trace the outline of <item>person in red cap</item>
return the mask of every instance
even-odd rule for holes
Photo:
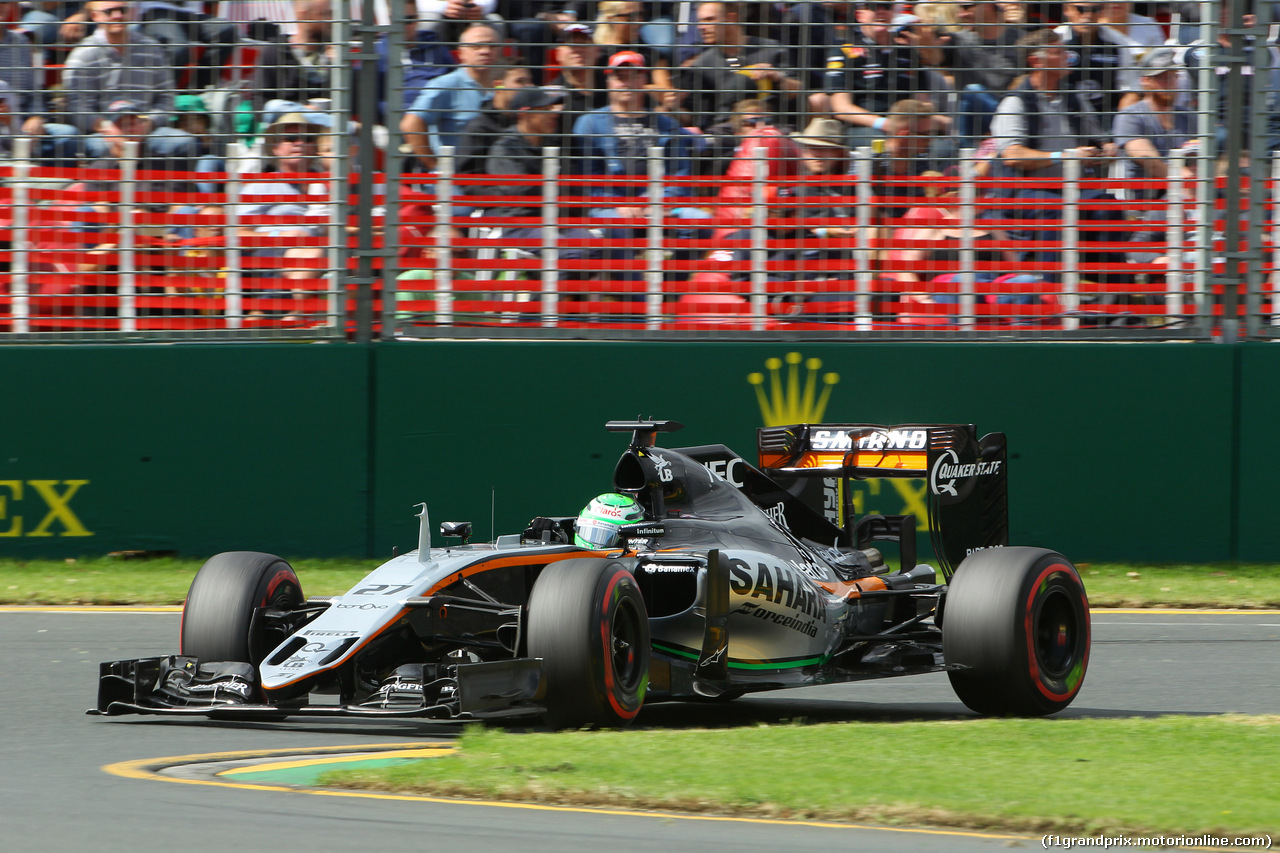
[[[647,87],[649,72],[642,55],[633,51],[619,51],[609,58],[605,72],[609,103],[576,119],[573,129],[573,138],[578,147],[579,163],[583,173],[603,178],[642,177],[648,175],[647,154],[649,148],[656,147],[663,149],[664,174],[668,177],[684,177],[691,174],[692,137],[670,116],[649,110]],[[606,196],[632,195],[638,199],[634,206],[625,206],[597,214],[633,218],[643,217],[644,187],[610,185],[604,182],[591,190],[591,195]],[[668,196],[688,194],[686,188],[668,184],[665,191]]]
[[[605,72],[609,101],[606,106],[583,115],[574,122],[573,137],[580,172],[599,180],[586,192],[592,196],[612,199],[590,210],[591,217],[633,219],[638,226],[644,224],[647,187],[640,183],[618,183],[619,178],[645,178],[648,174],[648,150],[654,148],[661,149],[664,178],[682,178],[692,175],[693,137],[671,116],[649,110],[647,85],[649,76],[643,55],[632,51],[619,51],[610,57]],[[664,197],[677,202],[690,194],[688,188],[678,182],[665,181]],[[697,219],[709,216],[703,210],[687,206],[668,208],[670,215],[680,218]],[[636,236],[632,228],[613,228],[606,231],[607,236],[618,240]],[[621,196],[633,198],[620,204],[613,200]]]

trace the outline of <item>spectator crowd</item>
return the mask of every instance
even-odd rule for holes
[[[543,149],[558,149],[557,174],[578,179],[562,212],[577,218],[559,234],[574,245],[561,258],[632,257],[647,224],[651,150],[660,151],[666,223],[680,260],[726,262],[726,271],[701,279],[733,288],[752,240],[743,218],[760,198],[752,186],[763,150],[771,256],[813,271],[770,276],[822,275],[851,255],[853,242],[879,247],[888,277],[930,302],[930,283],[961,269],[985,283],[1017,276],[1052,288],[1061,275],[1063,180],[1077,164],[1085,180],[1086,241],[1124,241],[1107,224],[1138,217],[1161,229],[1160,212],[1128,212],[1114,201],[1159,201],[1170,179],[1194,180],[1200,150],[1225,151],[1229,132],[1260,133],[1268,156],[1280,143],[1280,50],[1251,36],[1240,39],[1247,87],[1260,87],[1265,110],[1227,128],[1227,76],[1215,55],[1233,42],[1204,43],[1197,3],[1049,2],[1018,0],[731,2],[724,0],[405,0],[364,0],[396,35],[378,41],[376,65],[378,165],[393,156],[425,185],[449,154],[456,174],[494,178],[468,191],[461,213],[527,220],[488,234],[533,243],[542,189],[527,179],[544,173]],[[362,87],[352,86],[341,118],[332,105],[354,59],[337,41],[354,37],[334,16],[345,8],[358,20],[361,6],[327,0],[188,2],[0,2],[0,157],[13,156],[15,138],[28,137],[35,165],[99,171],[120,161],[127,141],[137,142],[140,168],[159,174],[150,185],[179,197],[171,212],[225,214],[223,191],[229,170],[264,174],[238,201],[241,217],[268,217],[242,229],[244,237],[300,241],[250,249],[283,265],[286,280],[308,281],[320,273],[326,218],[314,202],[328,191],[314,176],[353,150]],[[978,177],[991,180],[982,221],[967,223],[969,237],[1026,241],[1023,249],[961,253],[956,181],[963,152],[975,152]],[[1152,257],[1114,245],[1087,255],[1116,293],[1132,278],[1125,261]],[[855,151],[868,149],[875,216],[856,226]],[[1253,0],[1234,0],[1248,29],[1256,20]],[[1197,136],[1201,113],[1217,128],[1212,141]],[[1201,89],[1199,68],[1210,68],[1218,89]],[[252,161],[231,163],[233,142],[252,154]],[[1238,174],[1250,165],[1244,160],[1217,168]],[[1225,30],[1232,7],[1223,2],[1219,24]]]

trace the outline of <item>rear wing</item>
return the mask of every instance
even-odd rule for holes
[[[842,486],[849,479],[914,478],[925,479],[930,542],[940,569],[947,578],[970,552],[1008,545],[1007,452],[1004,433],[990,433],[979,438],[973,425],[910,424],[891,426],[867,424],[801,424],[758,429],[759,467],[782,484],[796,487],[803,499],[847,531],[855,548],[875,539],[901,539],[905,563],[908,549],[914,550],[914,516],[855,517],[851,490]],[[839,515],[833,519],[829,489],[804,489],[803,480],[839,480]]]

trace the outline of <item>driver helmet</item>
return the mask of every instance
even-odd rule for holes
[[[633,497],[617,493],[607,493],[594,498],[581,512],[574,525],[575,534],[574,542],[577,546],[588,549],[601,549],[613,547],[620,539],[619,531],[622,526],[643,520],[643,509]]]

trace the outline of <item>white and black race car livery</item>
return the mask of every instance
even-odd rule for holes
[[[632,436],[613,473],[613,490],[636,498],[645,520],[624,527],[622,542],[610,550],[587,550],[573,545],[573,518],[536,516],[524,531],[473,544],[469,522],[445,522],[440,532],[455,544],[433,549],[427,508],[421,504],[419,548],[385,562],[342,596],[308,600],[292,567],[275,555],[238,551],[216,555],[196,574],[184,608],[179,655],[102,663],[95,714],[172,714],[245,719],[332,715],[452,720],[538,715],[553,726],[626,725],[650,702],[696,698],[728,699],[754,691],[946,670],[961,701],[980,714],[1044,715],[1063,709],[1079,694],[1091,648],[1089,610],[1080,575],[1064,556],[1046,549],[1008,546],[1007,453],[1003,434],[977,435],[972,425],[805,424],[759,429],[755,464],[722,445],[661,449],[657,436],[681,428],[672,421],[639,420],[606,425]],[[913,516],[855,516],[849,479],[908,476],[925,481],[932,563],[917,562],[917,519]],[[880,549],[896,552],[897,566],[887,565]]]

